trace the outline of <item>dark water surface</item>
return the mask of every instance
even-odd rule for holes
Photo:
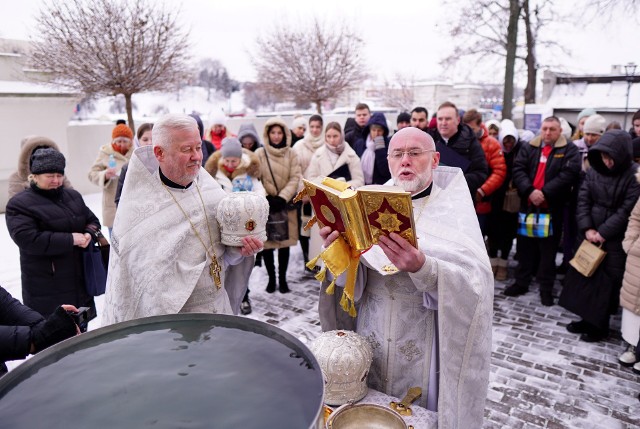
[[[5,428],[69,427],[79,428],[307,428],[312,424],[322,403],[322,376],[314,361],[303,357],[309,355],[285,339],[231,326],[219,326],[210,320],[183,320],[134,326],[77,341],[57,352],[54,358],[38,361],[43,365],[33,365],[9,386],[0,384],[0,427]]]

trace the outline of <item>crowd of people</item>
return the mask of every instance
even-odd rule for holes
[[[5,360],[40,350],[52,341],[42,340],[40,327],[57,323],[66,332],[53,337],[58,341],[75,334],[63,315],[87,306],[95,318],[95,301],[85,291],[82,255],[96,230],[108,227],[111,249],[103,323],[108,324],[154,315],[187,312],[251,314],[248,284],[254,266],[264,266],[268,275],[266,293],[290,293],[287,277],[300,272],[290,270],[290,248],[300,243],[305,264],[324,246],[329,247],[339,235],[327,228],[303,229],[313,214],[308,197],[294,204],[303,180],[330,176],[352,186],[395,184],[412,194],[419,245],[417,249],[393,232],[363,256],[358,271],[355,296],[357,320],[343,312],[336,299],[325,294],[332,279],[324,278],[319,299],[319,319],[324,330],[340,328],[357,330],[372,342],[375,357],[369,381],[378,389],[399,396],[417,382],[425,393],[420,403],[457,427],[474,427],[481,418],[485,396],[476,394],[488,384],[490,345],[491,325],[493,280],[510,281],[503,294],[511,298],[527,294],[535,277],[542,306],[556,305],[554,286],[557,275],[564,276],[558,303],[580,317],[566,327],[586,342],[599,342],[609,335],[609,317],[623,307],[622,333],[627,345],[618,360],[640,372],[640,251],[640,176],[637,162],[640,157],[640,111],[633,116],[631,131],[616,129],[591,108],[580,113],[576,127],[553,115],[543,120],[538,134],[517,128],[511,120],[486,121],[476,108],[464,112],[451,102],[442,103],[431,118],[425,107],[398,114],[395,131],[385,116],[360,103],[347,123],[325,122],[321,115],[295,118],[290,129],[280,117],[267,120],[260,136],[252,123],[241,124],[236,137],[226,126],[224,115],[214,114],[207,129],[198,115],[166,115],[153,124],[142,124],[135,133],[123,122],[113,128],[111,141],[101,147],[87,178],[103,190],[102,225],[64,176],[65,160],[55,143],[43,136],[24,139],[17,172],[12,176],[6,217],[9,233],[20,249],[23,309],[27,330],[14,329],[3,334],[21,338],[18,351],[2,351]],[[215,214],[219,203],[228,193],[250,191],[266,197],[271,208],[287,212],[288,234],[262,242],[253,236],[244,237],[240,248],[222,244]],[[569,263],[585,239],[608,253],[591,277],[583,276]],[[0,290],[0,304],[9,309],[17,304]],[[381,317],[391,317],[409,330],[388,326]],[[400,274],[394,277],[384,272],[391,263]],[[513,274],[508,268],[510,259],[518,262]],[[320,268],[305,268],[306,275],[315,275]],[[333,279],[338,287],[344,287],[344,279]],[[564,261],[555,266],[559,249]],[[461,374],[475,370],[471,379]]]

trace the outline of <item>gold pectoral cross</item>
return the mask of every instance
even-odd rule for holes
[[[209,266],[210,275],[213,279],[217,289],[221,289],[221,282],[220,275],[221,269],[219,264],[217,260],[218,259],[214,257],[212,260],[211,264]]]

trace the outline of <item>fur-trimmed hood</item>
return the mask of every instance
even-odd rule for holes
[[[243,152],[240,164],[231,174],[230,178],[231,180],[240,175],[245,174],[253,178],[259,179],[261,175],[260,165],[260,161],[257,155],[251,151],[243,148],[242,151]],[[230,175],[223,169],[222,156],[221,151],[215,151],[206,162],[204,167],[209,174],[213,177],[216,177],[218,171],[222,171],[228,176]]]
[[[31,156],[36,148],[51,148],[59,151],[59,148],[57,144],[49,138],[41,136],[30,136],[22,140],[21,145],[21,150],[18,162],[18,175],[25,180],[31,174],[30,161]]]
[[[274,117],[267,120],[264,126],[263,137],[263,144],[265,149],[270,155],[277,156],[283,156],[284,149],[291,148],[292,139],[291,135],[291,131],[282,119],[278,117]],[[269,129],[274,125],[279,125],[283,129],[285,137],[286,144],[286,148],[280,148],[280,149],[274,147],[270,144],[268,135]]]

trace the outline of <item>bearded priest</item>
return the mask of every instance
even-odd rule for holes
[[[396,397],[403,397],[411,386],[420,386],[423,393],[417,404],[438,413],[438,428],[480,428],[482,424],[490,370],[493,287],[492,271],[463,172],[456,167],[438,167],[440,156],[430,135],[416,128],[408,127],[395,133],[389,145],[388,158],[392,180],[387,183],[399,186],[412,194],[418,249],[395,233],[380,238],[379,242],[361,256],[354,293],[358,319],[350,318],[333,297],[321,299],[319,307],[322,330],[354,329],[371,343],[374,357],[368,381],[370,387]],[[338,237],[339,233],[326,227],[319,230],[326,249]],[[344,286],[346,276],[342,275],[336,279],[336,286]]]

